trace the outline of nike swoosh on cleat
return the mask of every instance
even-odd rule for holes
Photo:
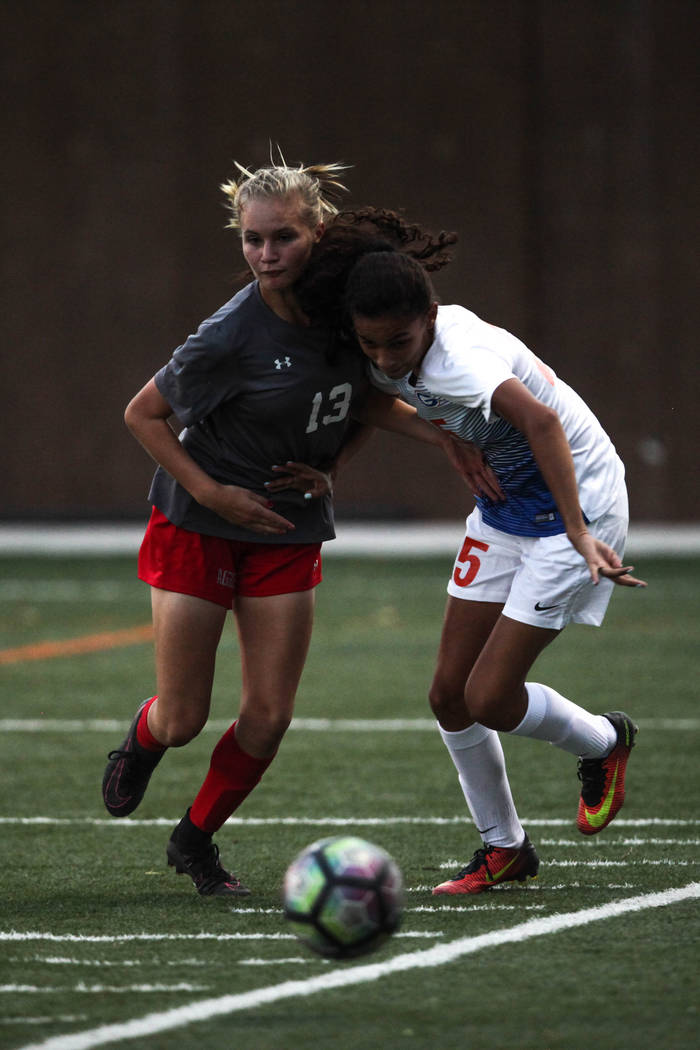
[[[508,870],[518,859],[517,853],[494,877],[489,873],[488,877],[491,882],[495,882],[502,878],[503,876]]]
[[[618,774],[619,766],[619,761],[616,766],[609,790],[599,810],[595,813],[589,812],[588,808],[584,808],[586,820],[589,825],[594,828],[598,828],[602,827],[609,814],[613,801]]]

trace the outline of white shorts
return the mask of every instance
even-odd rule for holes
[[[603,578],[594,586],[585,561],[569,542],[565,533],[548,537],[521,537],[509,534],[484,524],[480,510],[476,507],[466,521],[466,536],[455,561],[453,572],[447,588],[449,595],[462,599],[503,604],[503,614],[514,620],[540,627],[558,630],[572,622],[601,626],[614,585],[613,581]],[[591,534],[611,546],[622,559],[628,528],[628,506],[626,489],[623,482],[612,506],[607,513],[587,526]]]

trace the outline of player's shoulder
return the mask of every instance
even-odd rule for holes
[[[259,329],[264,320],[262,308],[256,282],[247,285],[200,324],[196,332],[187,339],[183,349],[194,354],[204,351],[208,353],[226,353],[236,347],[241,348],[246,345]]]
[[[469,332],[480,322],[480,318],[473,312],[458,304],[438,305],[435,329],[437,338],[452,331]]]
[[[209,317],[202,322],[200,328],[215,326],[221,326],[227,328],[233,328],[250,321],[251,317],[261,313],[261,304],[256,281],[247,285],[221,306]]]
[[[210,369],[216,366],[218,361],[227,360],[233,348],[243,346],[256,326],[253,312],[256,308],[255,285],[248,285],[220,307],[209,317],[202,321],[194,332],[188,336],[184,343],[173,352],[171,364],[179,370],[192,367]]]
[[[526,345],[508,329],[483,319],[473,312],[458,306],[439,307],[436,328],[437,339],[447,359],[457,356],[463,356],[466,349],[471,350],[474,358],[495,356],[511,361],[521,352],[530,353]]]
[[[426,378],[438,379],[442,376],[463,367],[465,362],[465,352],[478,338],[478,329],[481,322],[476,314],[459,305],[439,305],[436,319],[434,340],[421,366],[421,373]]]

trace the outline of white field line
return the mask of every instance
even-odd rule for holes
[[[470,819],[465,816],[440,817],[436,816],[342,817],[330,815],[323,817],[276,817],[268,818],[246,817],[231,817],[226,822],[226,827],[366,827],[419,826],[459,826],[468,824]],[[176,825],[180,817],[160,818],[92,818],[86,817],[66,818],[46,816],[19,817],[15,816],[1,816],[0,825],[39,826],[77,826],[106,827],[116,829],[130,829],[146,827],[170,827]],[[624,818],[616,817],[615,828],[683,827],[697,827],[700,823],[700,819],[688,818]],[[557,828],[562,827],[572,828],[572,820],[564,818],[523,818],[522,823],[529,827]],[[596,840],[596,845],[608,844],[608,840]],[[580,842],[573,845],[585,845],[589,840],[582,838]],[[686,844],[679,840],[673,844]]]
[[[247,933],[237,932],[216,934],[207,932],[201,932],[197,934],[171,934],[147,933],[104,935],[54,934],[46,932],[10,930],[0,932],[0,942],[9,942],[13,943],[35,941],[54,943],[73,943],[77,944],[90,943],[126,943],[132,941],[148,942],[183,941],[247,941],[262,940],[275,941],[286,940],[297,941],[293,933]],[[393,937],[411,939],[425,939],[444,936],[444,931],[417,931],[401,930]]]
[[[567,860],[547,859],[545,863],[547,868],[585,868],[589,869],[602,868],[618,868],[647,866],[656,867],[678,867],[697,866],[699,861],[687,860],[678,860],[670,858],[654,859],[634,857],[622,860],[603,860],[599,859],[587,860]],[[449,860],[441,862],[437,867],[441,870],[448,870],[460,867],[464,864],[464,860]],[[420,891],[431,887],[419,886],[414,889]]]
[[[514,910],[516,906],[491,902],[472,903],[464,906],[454,905],[454,901],[450,901],[450,911],[471,911],[478,909]],[[237,916],[243,914],[253,914],[257,915],[268,914],[283,915],[283,908],[267,908],[263,909],[236,907],[232,909]],[[415,905],[417,906],[405,906],[405,913],[434,912],[440,913],[445,910],[438,906]],[[519,905],[517,909],[536,910],[544,908],[545,904]]]
[[[19,957],[13,957],[7,960],[14,963],[25,964],[32,961],[43,965],[74,966],[97,968],[134,968],[152,965],[152,960],[147,959],[111,961],[105,960],[73,958],[69,957],[45,957],[37,955],[30,960]],[[205,967],[209,962],[205,959],[199,959],[190,957],[185,960],[159,960],[159,966],[198,968]]]
[[[430,718],[398,719],[333,719],[300,717],[292,720],[290,730],[313,732],[437,732],[435,720]],[[0,720],[0,732],[17,732],[38,733],[42,732],[67,733],[98,732],[123,734],[128,727],[128,719],[69,719],[47,718],[32,719],[6,718]],[[660,718],[639,720],[640,729],[646,731],[695,731],[700,729],[700,718]],[[211,719],[205,727],[204,732],[225,732],[231,725],[230,720]]]
[[[58,987],[17,984],[0,985],[0,994],[32,994],[55,993],[65,994],[72,992],[90,994],[117,993],[129,993],[194,992],[207,991],[209,986],[184,982],[173,984],[148,984],[140,983],[128,986],[110,986],[99,984],[89,985],[79,980],[76,985]]]
[[[87,1014],[81,1014],[78,1015],[38,1016],[31,1017],[23,1016],[11,1016],[0,1018],[0,1024],[5,1025],[45,1025],[51,1023],[76,1023],[88,1020]]]
[[[579,911],[531,919],[508,929],[493,931],[474,937],[465,937],[424,950],[401,954],[384,962],[338,968],[318,976],[270,985],[247,992],[207,999],[128,1021],[49,1038],[41,1042],[27,1045],[20,1050],[90,1050],[95,1047],[181,1028],[191,1024],[276,1002],[308,996],[332,989],[346,988],[367,983],[398,973],[444,965],[479,951],[509,943],[519,944],[534,937],[544,936],[606,920],[700,897],[700,883],[691,883],[683,887],[634,897]]]
[[[80,966],[104,968],[121,967],[135,967],[145,965],[142,960],[128,960],[114,961],[90,959],[81,959],[69,957],[43,957],[37,954],[31,961],[37,962],[43,965],[71,966],[75,965]],[[23,963],[27,961],[17,956],[6,961]],[[187,965],[201,965],[201,961],[187,959]],[[150,961],[145,964],[150,965]]]
[[[411,523],[382,521],[360,524],[336,521],[337,539],[324,544],[323,556],[342,556],[365,557],[369,556],[400,557],[413,554],[453,557],[463,538],[463,524],[459,519],[447,523],[430,520]],[[115,525],[108,522],[68,525],[43,525],[37,522],[0,523],[0,554],[76,555],[137,554],[146,525]],[[642,555],[686,555],[700,553],[700,530],[695,525],[671,522],[655,523],[632,522],[628,534],[627,557],[638,557]]]
[[[589,836],[588,840],[538,838],[537,847],[551,846],[556,848],[565,847],[578,848],[584,844],[591,848],[610,846],[617,848],[639,846],[700,846],[700,839],[656,838],[647,838],[639,837],[615,839],[605,838],[597,838],[592,841]]]

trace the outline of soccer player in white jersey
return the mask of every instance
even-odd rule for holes
[[[612,820],[624,802],[625,768],[638,729],[624,712],[593,715],[546,685],[527,680],[536,658],[570,621],[600,626],[614,585],[644,586],[622,562],[628,523],[624,468],[607,434],[583,400],[512,334],[486,323],[461,306],[438,306],[425,270],[397,252],[370,253],[354,265],[344,300],[358,343],[373,363],[373,380],[380,388],[408,402],[436,426],[480,447],[499,481],[503,499],[479,495],[454,564],[430,701],[483,845],[463,869],[433,890],[434,894],[477,893],[506,882],[537,876],[539,859],[517,815],[508,782],[499,731],[546,741],[578,757],[578,773],[582,783],[576,824],[581,834],[595,835]]]

